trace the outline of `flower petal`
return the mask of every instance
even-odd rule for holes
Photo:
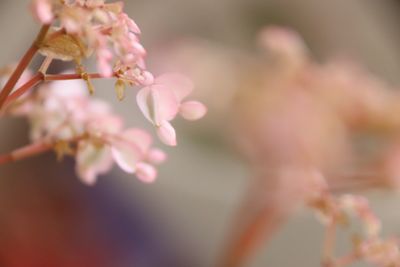
[[[157,176],[157,172],[155,168],[151,165],[146,163],[141,162],[137,164],[136,169],[137,170],[136,173],[137,178],[143,182],[147,183],[151,183],[154,182]]]
[[[41,23],[46,24],[50,24],[54,18],[54,15],[53,15],[51,3],[47,0],[37,0],[33,2],[32,7],[33,12],[35,16]]]
[[[153,149],[151,149],[148,155],[147,160],[153,164],[160,164],[164,162],[167,158],[167,156],[165,152],[159,149],[155,148]]]
[[[81,141],[78,145],[78,150],[76,158],[76,170],[82,182],[89,185],[93,185],[95,183],[97,175],[105,173],[109,171],[112,167],[113,162],[109,148],[106,146],[95,144],[89,141]]]
[[[147,119],[155,125],[156,124],[157,124],[155,116],[156,112],[156,107],[151,87],[145,87],[140,90],[137,95],[136,99],[139,107],[146,119]]]
[[[157,133],[161,141],[165,144],[171,146],[175,146],[177,145],[176,138],[176,134],[175,130],[169,122],[164,120],[164,121],[161,122],[157,129]]]
[[[128,142],[137,146],[140,150],[143,155],[147,153],[152,143],[152,138],[150,134],[145,131],[141,129],[136,128],[132,128],[123,132],[121,136],[124,138],[124,141]]]
[[[111,149],[113,158],[119,167],[124,171],[128,173],[135,173],[136,171],[136,165],[141,158],[142,154],[137,146],[129,143],[123,142],[116,142],[118,143],[114,143]]]
[[[152,89],[154,101],[154,105],[156,105],[157,111],[156,117],[158,122],[162,120],[165,120],[169,121],[174,119],[178,113],[179,109],[180,102],[172,90],[164,85],[157,85],[157,84],[152,86]]]
[[[192,81],[187,77],[181,74],[177,73],[168,73],[160,76],[156,78],[155,83],[158,84],[163,85],[169,88],[174,93],[177,98],[179,102],[190,94],[193,90],[194,86]]]
[[[190,120],[196,120],[201,118],[207,113],[207,109],[205,105],[200,102],[196,101],[188,101],[184,103],[183,103],[180,108],[180,113],[185,119]]]

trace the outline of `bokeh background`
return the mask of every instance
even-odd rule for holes
[[[0,267],[38,266],[189,267],[214,267],[223,250],[237,210],[246,193],[250,172],[240,153],[236,150],[228,120],[236,90],[237,66],[243,57],[257,57],[255,41],[258,32],[264,25],[282,25],[292,27],[303,36],[317,61],[323,61],[332,57],[346,57],[363,64],[372,72],[394,85],[400,84],[400,41],[399,22],[400,1],[391,0],[282,1],[276,0],[128,0],[125,11],[141,26],[143,42],[149,53],[149,67],[158,73],[179,68],[180,63],[194,60],[190,74],[196,85],[196,94],[211,110],[205,119],[195,123],[177,121],[179,144],[177,148],[166,149],[170,155],[167,163],[161,166],[158,181],[152,185],[143,184],[136,179],[117,170],[100,178],[96,186],[89,188],[79,182],[75,176],[73,162],[69,160],[59,163],[51,153],[8,166],[0,166]],[[246,265],[250,267],[273,266],[319,266],[323,228],[315,220],[312,213],[304,210],[297,213],[256,254]],[[39,28],[30,15],[28,0],[0,0],[0,62],[4,65],[17,60],[27,47]],[[400,234],[400,218],[397,209],[400,198],[393,192],[374,191],[368,194],[375,210],[382,217],[386,233]],[[125,117],[128,125],[148,126],[139,113],[135,103],[135,90],[129,91],[127,97],[121,104],[115,98],[112,82],[96,81],[96,96],[109,100],[117,111]],[[1,119],[0,124],[0,151],[5,152],[27,143],[28,123],[19,119]],[[54,70],[62,68],[55,63]]]

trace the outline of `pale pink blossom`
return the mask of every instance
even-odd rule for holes
[[[67,32],[75,37],[71,39],[64,38],[62,46],[59,46],[61,41],[56,42],[51,40],[45,40],[41,52],[46,55],[50,53],[53,57],[65,60],[73,60],[86,58],[95,53],[99,73],[106,77],[110,77],[117,64],[119,64],[118,73],[132,80],[135,85],[143,83],[136,77],[131,77],[130,70],[139,68],[143,71],[145,71],[144,57],[146,56],[146,51],[140,42],[139,37],[141,32],[138,26],[127,14],[123,12],[123,6],[122,2],[107,3],[103,1],[68,1],[63,2],[54,0],[34,0],[32,4],[35,16],[43,23],[55,23],[59,21],[59,26]],[[76,49],[63,49],[68,46],[75,47]],[[77,49],[82,51],[77,53]]]
[[[45,24],[49,24],[53,21],[54,17],[52,10],[51,0],[34,0],[32,4],[32,10],[34,15],[41,23]]]
[[[172,146],[176,145],[176,133],[170,122],[179,114],[186,118],[193,120],[198,119],[204,116],[206,112],[205,106],[199,102],[195,101],[182,102],[191,92],[193,89],[193,84],[189,79],[181,75],[172,73],[170,74],[165,74],[155,79],[154,84],[141,89],[137,96],[137,102],[139,107],[146,118],[156,127],[158,135],[165,144]]]
[[[17,115],[28,117],[31,124],[31,137],[34,142],[46,140],[61,142],[77,139],[76,160],[76,172],[83,182],[90,185],[95,183],[98,176],[110,171],[114,162],[125,172],[134,174],[145,183],[154,181],[157,173],[154,166],[163,162],[167,156],[160,150],[152,147],[152,137],[144,130],[135,128],[125,129],[123,120],[118,116],[114,114],[109,104],[101,100],[90,98],[84,82],[80,80],[74,81],[63,81],[53,82],[42,86],[36,95],[29,96],[19,105],[10,111]]]
[[[370,239],[365,241],[360,244],[359,248],[359,252],[366,261],[379,267],[392,267],[390,266],[396,267],[400,266],[400,259],[399,244],[398,240],[394,238],[391,238],[386,240],[376,239]]]

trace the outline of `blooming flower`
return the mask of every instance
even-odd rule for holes
[[[64,60],[72,60],[79,61],[94,54],[97,60],[97,66],[99,73],[105,77],[109,77],[113,75],[114,64],[118,64],[118,69],[119,75],[124,75],[135,84],[142,84],[145,82],[134,74],[145,72],[144,58],[146,54],[144,47],[140,44],[139,36],[141,32],[137,25],[128,15],[123,12],[123,2],[106,3],[100,0],[83,1],[34,0],[32,4],[32,9],[35,16],[42,24],[52,24],[59,20],[60,29],[54,28],[57,33],[46,38],[41,47],[41,52],[45,55],[51,55],[52,57]]]
[[[206,114],[206,108],[202,103],[195,101],[182,102],[190,93],[193,89],[193,85],[191,81],[184,76],[172,73],[170,74],[165,74],[158,77],[153,84],[142,89],[137,95],[137,102],[144,116],[156,127],[159,138],[166,144],[172,146],[176,146],[176,133],[170,122],[172,120],[179,114],[186,119],[191,120],[198,120]]]
[[[166,158],[165,153],[158,149],[152,148],[152,138],[148,133],[141,129],[134,128],[124,129],[122,119],[114,114],[106,102],[89,98],[83,80],[71,81],[53,82],[43,86],[37,93],[25,98],[23,102],[12,109],[13,114],[27,116],[31,124],[31,137],[34,142],[64,142],[67,146],[60,146],[61,150],[56,151],[62,154],[71,154],[76,157],[76,172],[83,182],[87,184],[93,184],[98,176],[107,172],[112,168],[114,162],[125,172],[134,174],[144,182],[153,182],[157,176],[157,172],[154,166],[163,162]],[[69,147],[74,145],[75,149]]]

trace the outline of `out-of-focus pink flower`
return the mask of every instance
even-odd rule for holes
[[[346,194],[339,198],[338,202],[341,208],[349,212],[358,216],[363,223],[368,237],[376,237],[379,235],[381,228],[381,222],[377,217],[372,211],[369,206],[368,200],[362,196]]]
[[[51,0],[34,0],[32,4],[32,10],[34,15],[41,23],[45,24],[49,24],[53,21],[54,17],[52,10]]]
[[[73,148],[69,148],[68,141],[77,139],[76,150],[73,154],[76,158],[76,171],[81,180],[88,185],[94,184],[98,176],[108,172],[112,167],[114,162],[125,172],[134,174],[144,182],[151,182],[155,180],[157,173],[153,165],[161,164],[167,157],[161,150],[152,147],[152,138],[145,130],[134,128],[124,130],[124,124],[122,119],[113,113],[111,108],[105,101],[89,98],[88,93],[82,80],[75,81],[65,81],[53,82],[43,86],[36,94],[26,98],[18,105],[12,108],[10,112],[20,116],[27,116],[31,124],[31,137],[34,142],[41,141],[66,142],[67,150],[57,151],[70,155]]]
[[[104,174],[111,170],[113,162],[111,157],[110,148],[102,144],[97,144],[91,141],[83,141],[79,143],[76,158],[76,171],[82,182],[88,185],[93,185],[96,181],[98,175]]]
[[[137,102],[144,116],[157,128],[157,132],[161,140],[166,144],[172,146],[176,146],[176,134],[174,129],[170,123],[176,116],[179,113],[185,118],[193,120],[199,119],[205,115],[206,111],[206,107],[199,102],[195,101],[182,102],[191,92],[193,89],[193,85],[191,81],[184,76],[177,74],[165,74],[155,79],[154,84],[153,84],[142,89],[137,95]]]
[[[376,239],[370,239],[365,241],[360,244],[359,248],[359,252],[366,261],[370,263],[380,267],[399,266],[400,262],[399,242],[396,238],[391,238],[386,240]]]

